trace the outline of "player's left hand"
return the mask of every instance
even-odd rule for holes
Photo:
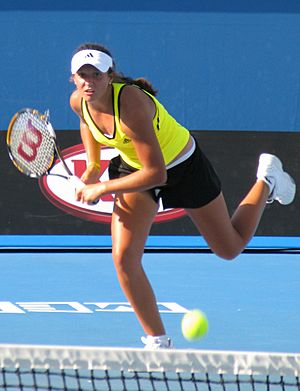
[[[97,203],[100,198],[103,191],[103,185],[99,182],[95,184],[89,184],[78,190],[77,189],[76,196],[76,200],[82,202],[82,203],[93,204]]]

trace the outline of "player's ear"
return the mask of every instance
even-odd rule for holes
[[[108,73],[109,79],[110,77],[109,84],[112,84],[116,75],[116,74],[112,68],[109,68]]]

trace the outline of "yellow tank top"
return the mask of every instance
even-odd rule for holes
[[[132,141],[123,131],[120,123],[119,108],[119,98],[121,90],[127,84],[113,83],[113,98],[114,120],[114,133],[112,137],[104,135],[94,122],[88,110],[87,102],[83,98],[81,104],[83,117],[89,128],[93,136],[100,144],[114,148],[118,150],[123,160],[133,168],[140,169],[142,166],[136,154]],[[153,127],[163,154],[165,164],[168,165],[181,151],[187,143],[189,138],[189,131],[181,125],[171,116],[160,102],[153,96],[149,93],[143,90],[146,93],[151,97],[156,107],[156,112],[153,121]]]

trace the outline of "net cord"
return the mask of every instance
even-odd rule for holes
[[[40,368],[114,370],[156,372],[185,372],[219,374],[250,375],[267,375],[298,376],[300,368],[300,354],[263,352],[216,351],[212,350],[186,350],[182,349],[166,350],[149,350],[134,348],[63,346],[41,345],[12,345],[0,344],[0,366],[5,367]]]

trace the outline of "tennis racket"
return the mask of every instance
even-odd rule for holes
[[[26,108],[16,113],[13,117],[9,125],[6,138],[9,155],[13,163],[20,172],[32,178],[39,178],[44,175],[54,175],[62,177],[69,181],[74,188],[74,191],[83,188],[84,184],[78,177],[73,174],[67,165],[60,151],[54,130],[50,122],[48,109],[43,115],[38,110]],[[65,171],[66,175],[56,174],[51,173],[51,169],[54,165],[57,156],[59,158]]]

